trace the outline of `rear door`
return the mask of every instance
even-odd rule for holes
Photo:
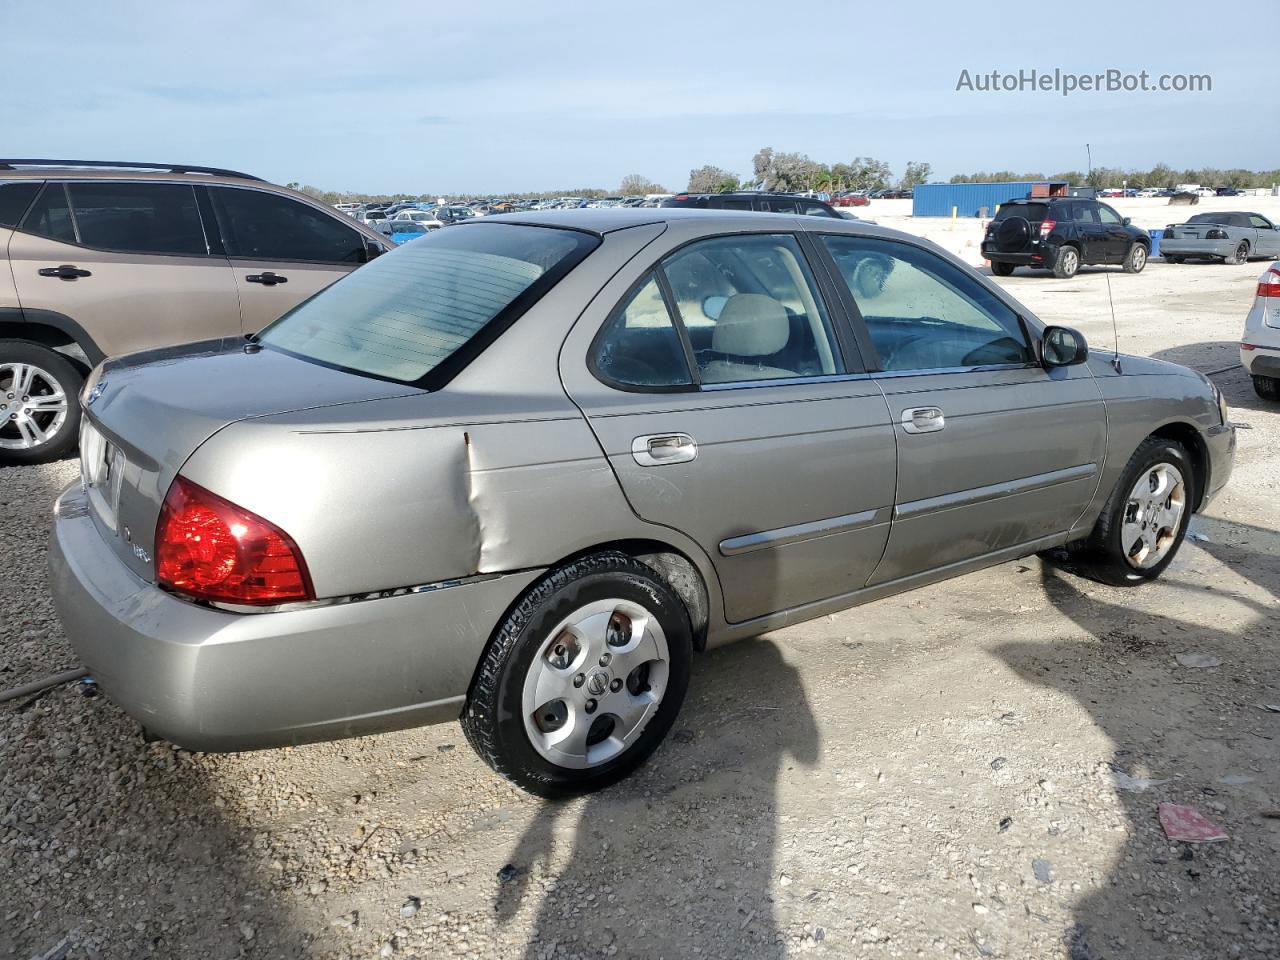
[[[1085,366],[1046,370],[1038,364],[1019,315],[977,277],[931,250],[903,241],[841,234],[820,236],[821,245],[830,255],[828,266],[847,292],[874,378],[884,392],[897,436],[898,469],[893,524],[884,557],[869,582],[883,584],[1068,531],[1093,497],[1106,440],[1105,414],[1099,390]]]
[[[562,377],[572,398],[583,409],[633,509],[644,519],[676,529],[699,543],[719,574],[728,621],[739,622],[861,589],[880,556],[887,537],[894,482],[894,436],[882,394],[861,371],[856,349],[838,329],[829,294],[819,287],[799,239],[790,232],[707,236],[611,281],[584,314],[562,352]],[[689,223],[672,226],[663,240],[674,246],[673,233],[695,236],[703,229]]]
[[[192,183],[104,180],[47,181],[9,242],[10,263],[22,310],[33,320],[41,310],[63,315],[83,328],[105,356],[240,333],[240,315],[230,266],[205,235]]]
[[[1107,263],[1109,257],[1106,233],[1099,218],[1098,210],[1099,204],[1092,201],[1072,201],[1069,206],[1076,228],[1076,233],[1080,241],[1082,263]]]
[[[341,278],[367,260],[366,238],[341,217],[282,194],[249,187],[210,185],[201,189],[207,191],[209,213],[217,228],[232,269],[239,298],[243,329],[246,333],[258,331],[303,300]]]

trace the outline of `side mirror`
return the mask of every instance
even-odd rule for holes
[[[1080,332],[1070,328],[1059,326],[1050,326],[1044,330],[1041,347],[1042,360],[1045,367],[1062,367],[1083,364],[1088,358],[1088,348],[1086,340]]]
[[[1122,222],[1125,226],[1129,226],[1131,223],[1131,218],[1129,217],[1125,217]]]

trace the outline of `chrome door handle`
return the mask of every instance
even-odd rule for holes
[[[923,407],[921,408],[910,408],[903,411],[901,417],[901,423],[904,430],[911,434],[919,434],[937,432],[945,428],[946,423],[943,411],[937,407]]]
[[[642,466],[656,466],[693,461],[697,455],[697,445],[689,434],[678,433],[674,434],[641,436],[634,439],[632,445],[633,458]]]

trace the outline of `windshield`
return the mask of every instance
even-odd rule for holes
[[[391,225],[391,229],[393,233],[421,233],[426,232],[426,228],[416,222],[410,221],[405,221],[401,222],[396,222]]]
[[[582,232],[519,225],[480,223],[433,232],[367,264],[295,308],[264,330],[259,340],[266,345],[315,362],[374,377],[431,387],[448,379],[599,244],[598,240]]]

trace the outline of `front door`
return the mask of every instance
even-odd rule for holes
[[[569,393],[585,413],[634,511],[646,520],[676,529],[699,543],[718,571],[728,621],[739,622],[863,588],[885,545],[893,499],[895,440],[882,394],[861,369],[855,348],[841,331],[795,235],[780,233],[711,237],[681,247],[643,275],[615,278],[580,321],[566,347],[562,370]]]
[[[1037,364],[1020,317],[1003,299],[964,269],[929,250],[903,241],[844,235],[824,235],[820,243],[831,255],[828,267],[842,279],[859,314],[876,382],[884,392],[897,436],[898,471],[893,524],[885,554],[869,583],[884,583],[1067,531],[1093,498],[1106,441],[1105,415],[1099,390],[1085,366],[1047,370]]]
[[[85,180],[47,182],[9,241],[8,252],[20,305],[34,319],[43,310],[63,315],[81,326],[105,356],[192,341],[239,334],[240,314],[234,279],[226,258],[210,251],[191,184],[150,181]]]
[[[212,185],[206,187],[213,215],[234,273],[245,333],[256,332],[305,299],[349,273],[367,259],[365,238],[339,213],[330,214],[291,197],[252,188]]]

